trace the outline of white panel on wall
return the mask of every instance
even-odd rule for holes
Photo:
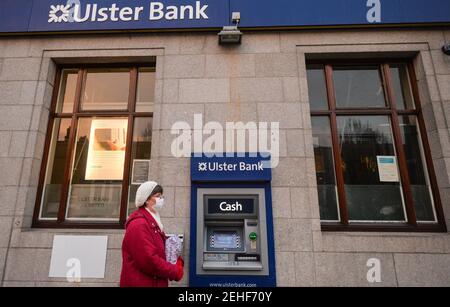
[[[76,281],[82,278],[104,278],[106,261],[108,236],[78,236],[54,235],[53,246],[50,266],[49,277],[62,278],[68,278],[69,281]]]

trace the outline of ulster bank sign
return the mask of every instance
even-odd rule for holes
[[[162,0],[156,1],[146,0],[0,0],[0,34],[53,33],[95,31],[143,31],[186,30],[193,29],[216,30],[231,24],[230,17],[232,12],[241,12],[240,28],[245,29],[338,27],[355,26],[367,27],[376,26],[409,26],[413,24],[420,25],[450,25],[450,0],[444,0]]]
[[[162,20],[194,20],[209,19],[207,12],[209,5],[204,4],[200,1],[196,1],[195,4],[177,5],[179,6],[171,5],[167,6],[162,2],[150,2],[148,6],[133,6],[135,7],[125,6],[121,7],[114,3],[109,6],[103,7],[96,3],[88,4],[83,5],[80,0],[70,1],[66,4],[54,5],[50,6],[48,23],[73,22],[77,23],[90,22],[124,22],[139,21],[144,18],[155,21]]]
[[[178,29],[206,29],[219,28],[229,24],[229,0],[162,0],[158,1],[144,0],[17,0],[1,0],[0,5],[0,33],[41,33],[99,31],[167,30]]]

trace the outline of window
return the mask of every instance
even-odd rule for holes
[[[105,67],[62,68],[58,73],[49,123],[45,150],[37,196],[34,223],[35,227],[122,227],[128,215],[134,208],[134,195],[140,183],[148,179],[152,136],[152,125],[155,83],[155,73],[154,66],[118,66],[113,68]]]
[[[338,61],[329,63],[310,63],[307,67],[308,84],[312,119],[312,130],[320,214],[323,230],[446,231],[436,180],[426,138],[425,128],[416,86],[410,81],[414,79],[414,71],[410,63],[377,61],[373,63],[363,63],[359,64]]]

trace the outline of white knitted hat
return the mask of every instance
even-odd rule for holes
[[[138,208],[145,204],[145,203],[152,193],[154,189],[154,188],[159,184],[153,181],[149,181],[140,185],[136,193],[135,202],[136,207]]]

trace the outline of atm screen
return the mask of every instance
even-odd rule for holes
[[[240,239],[238,234],[236,231],[232,231],[226,232],[220,231],[222,232],[213,232],[210,239],[211,239],[210,244],[212,248],[219,249],[239,249],[241,246]]]

